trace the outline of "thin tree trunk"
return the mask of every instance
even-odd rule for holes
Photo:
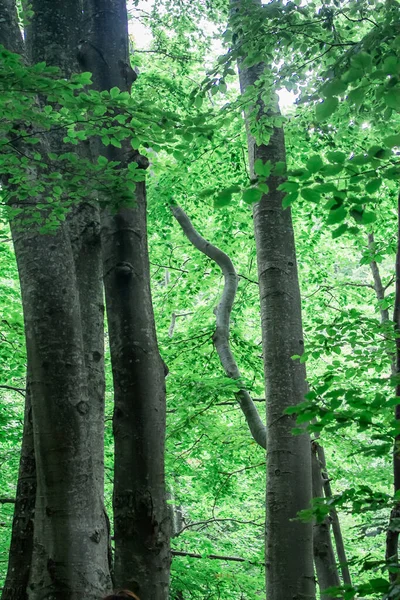
[[[136,192],[130,206],[124,206],[115,211],[104,210],[102,214],[102,237],[106,302],[115,395],[114,426],[115,453],[114,496],[115,585],[130,589],[143,598],[165,600],[168,596],[170,558],[169,541],[169,520],[166,502],[164,471],[165,419],[166,415],[164,370],[157,344],[150,288],[150,278],[147,243],[146,210],[146,193],[144,181],[136,184]],[[87,33],[81,46],[81,62],[92,72],[96,90],[107,90],[117,86],[121,91],[130,90],[134,75],[129,63],[127,17],[125,0],[114,0],[110,3],[103,0],[87,0],[84,5]],[[132,149],[124,144],[122,149],[111,147],[98,150],[110,160],[119,161],[122,167],[130,160],[138,160],[138,156],[132,156]]]
[[[396,582],[399,576],[398,565],[398,545],[400,529],[396,523],[400,518],[400,502],[397,500],[391,512],[389,525],[386,538],[386,559],[389,565],[396,567],[389,575],[392,582]],[[397,247],[395,271],[396,278],[395,287],[395,292],[394,313],[393,318],[396,337],[396,345],[395,374],[399,380],[400,370],[400,194],[398,200],[398,214]],[[393,456],[394,492],[397,493],[400,489],[400,434],[397,434],[394,441]],[[400,403],[395,408],[395,417],[396,421],[400,421]],[[400,380],[396,385],[396,396],[400,398]]]
[[[34,511],[36,496],[36,471],[33,438],[30,381],[27,375],[24,417],[19,469],[9,554],[7,573],[2,594],[2,600],[27,600],[27,589],[32,559],[34,516]],[[23,50],[23,41],[19,28],[15,0],[4,0],[0,5],[0,43],[10,51],[22,54]]]
[[[332,596],[324,593],[327,588],[340,586],[340,580],[336,566],[336,562],[331,540],[330,529],[330,517],[328,517],[321,523],[315,522],[313,531],[314,561],[316,572],[322,600],[332,600]],[[317,442],[312,442],[312,476],[313,498],[322,498],[324,494],[323,489],[323,481],[321,471],[321,467],[318,456],[318,446]]]
[[[32,559],[34,514],[36,495],[36,468],[34,451],[32,421],[29,379],[28,375],[26,389],[24,419],[20,460],[13,521],[7,573],[2,594],[2,600],[27,600],[27,589]]]
[[[343,538],[338,515],[336,509],[331,509],[330,515],[335,542],[336,550],[341,572],[343,583],[347,585],[352,585],[351,576],[349,571]],[[326,462],[324,449],[319,443],[317,446],[317,451],[322,477],[324,493],[326,498],[332,498],[332,491],[326,465]]]
[[[282,210],[283,193],[277,189],[284,179],[273,173],[268,179],[269,190],[254,207],[253,213],[257,253],[267,410],[267,424],[266,565],[267,600],[311,599],[315,597],[315,583],[313,569],[313,523],[296,520],[297,512],[310,506],[312,495],[310,439],[306,433],[293,437],[292,430],[295,425],[295,417],[284,414],[285,409],[303,401],[306,390],[306,377],[305,366],[290,357],[304,353],[301,311],[301,304],[293,229],[290,209]],[[263,163],[270,161],[272,166],[279,162],[286,163],[284,134],[281,128],[273,127],[269,143],[258,145],[252,135],[252,124],[247,114],[248,141],[250,174],[254,179],[254,163],[259,158]],[[239,26],[245,16],[259,19],[260,1],[233,0],[232,24],[241,44]],[[246,68],[239,59],[239,72],[242,94],[257,83],[267,67],[260,64]],[[278,114],[277,106],[267,107],[258,99],[255,120],[268,119]],[[246,54],[246,42],[238,49],[243,59]]]

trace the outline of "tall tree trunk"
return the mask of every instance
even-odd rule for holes
[[[95,476],[96,463],[92,421],[95,416],[89,392],[79,295],[74,259],[67,226],[62,224],[54,235],[40,235],[38,225],[25,226],[25,216],[22,212],[11,224],[22,292],[32,408],[33,432],[37,474],[37,485],[32,564],[30,572],[28,596],[38,599],[50,596],[66,599],[82,597],[97,598],[111,588],[108,561],[108,531],[101,492],[98,483],[103,478]],[[65,74],[69,74],[74,63],[71,58],[76,55],[76,34],[79,30],[81,15],[80,2],[51,3],[35,1],[31,4],[34,14],[27,36],[28,53],[33,61],[45,59],[50,64],[61,66]],[[26,176],[39,178],[39,174],[32,171]],[[43,141],[44,149],[55,140]],[[14,37],[20,36],[19,28],[15,26]],[[98,435],[102,449],[102,432]],[[19,200],[15,190],[14,200]]]
[[[336,561],[331,540],[329,516],[321,523],[314,523],[313,537],[314,551],[314,563],[321,595],[321,600],[332,600],[332,596],[323,593],[326,588],[340,586],[340,581],[336,565]],[[322,498],[324,494],[321,467],[318,456],[318,446],[317,442],[312,442],[312,476],[313,498]]]
[[[330,516],[332,525],[332,529],[334,537],[337,556],[339,562],[343,583],[347,585],[352,585],[351,577],[348,565],[346,553],[338,513],[334,507],[330,512]],[[321,471],[323,484],[324,493],[326,498],[332,498],[332,491],[329,476],[327,470],[324,448],[319,444],[317,444],[317,454]]]
[[[39,234],[35,227],[25,228],[21,219],[12,224],[14,244],[20,276],[25,322],[28,361],[30,365],[33,425],[37,479],[33,555],[28,596],[38,600],[50,596],[66,600],[84,597],[96,598],[110,588],[107,548],[108,537],[102,501],[93,474],[93,463],[88,433],[91,416],[91,408],[88,394],[80,311],[72,252],[66,228],[61,226],[54,236]]]
[[[36,471],[33,438],[30,382],[27,374],[24,417],[24,421],[17,486],[7,573],[2,594],[2,600],[27,600],[27,588],[31,566],[33,541],[34,511],[36,496]],[[23,54],[23,41],[19,28],[15,0],[4,0],[0,5],[0,43],[10,51]]]
[[[267,411],[267,457],[266,532],[267,594],[268,600],[311,599],[315,597],[315,583],[313,569],[312,523],[296,520],[297,512],[310,506],[312,494],[310,439],[306,433],[296,436],[291,435],[296,417],[283,414],[285,409],[303,401],[306,390],[306,377],[305,366],[290,357],[304,353],[300,296],[293,229],[290,209],[282,210],[283,193],[277,189],[284,179],[273,173],[268,179],[269,190],[254,207],[253,213],[257,254]],[[252,134],[254,123],[247,114],[248,141],[250,174],[254,179],[254,162],[259,159],[264,163],[270,161],[273,167],[279,162],[286,163],[284,134],[282,128],[273,127],[269,143],[257,144]],[[260,1],[234,0],[232,23],[235,32],[244,18],[259,19]],[[244,93],[257,83],[267,67],[263,63],[246,68],[239,60],[240,89]],[[256,105],[255,120],[270,119],[279,114],[273,89],[269,108],[259,99]],[[241,58],[246,56],[246,43],[239,39]]]
[[[27,600],[27,590],[32,558],[34,514],[36,495],[36,468],[34,451],[32,421],[29,376],[28,374],[27,380],[24,417],[24,421],[19,469],[10,546],[8,568],[2,595],[2,600]]]
[[[169,545],[169,520],[167,508],[164,475],[165,403],[164,367],[158,350],[150,288],[150,278],[147,243],[145,182],[136,183],[136,191],[131,206],[123,206],[116,211],[104,210],[102,216],[102,237],[107,313],[115,395],[114,426],[115,453],[114,496],[115,581],[117,587],[129,588],[141,597],[156,600],[165,600],[168,596],[170,556]],[[86,0],[84,7],[88,30],[81,45],[81,60],[94,75],[93,80],[97,89],[106,90],[116,86],[122,91],[129,90],[134,77],[129,61],[127,17],[125,0]],[[122,149],[111,147],[100,151],[110,160],[118,161],[125,167],[129,159],[138,161],[138,156],[132,158],[132,149],[124,144]],[[94,54],[93,47],[99,51]]]
[[[395,374],[397,378],[396,389],[396,396],[400,398],[400,297],[400,194],[398,197],[398,216],[397,247],[395,273],[396,278],[395,289],[394,313],[393,317],[396,340]],[[395,567],[390,574],[390,578],[392,582],[397,582],[399,577],[398,562],[398,545],[400,530],[398,523],[400,516],[400,502],[397,500],[391,512],[389,525],[386,538],[386,559],[391,566]],[[397,434],[394,441],[393,456],[394,492],[397,493],[400,489],[400,434]],[[400,421],[400,403],[395,406],[395,417],[396,421]]]

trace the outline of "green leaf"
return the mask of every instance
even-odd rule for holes
[[[330,165],[326,165],[321,169],[321,173],[324,175],[329,176],[334,176],[338,174],[343,170],[344,166],[341,164],[332,164]]]
[[[131,147],[135,150],[139,149],[140,145],[140,139],[135,136],[133,136],[130,140]]]
[[[380,187],[382,183],[382,180],[378,178],[374,179],[373,179],[368,182],[365,187],[366,192],[370,194],[375,193]]]
[[[111,99],[115,99],[120,93],[120,89],[117,87],[112,87],[110,91],[110,95]]]
[[[372,60],[371,55],[366,52],[362,51],[355,55],[351,60],[351,66],[356,69],[359,69],[364,71],[368,71],[371,69],[372,65]]]
[[[285,182],[279,185],[277,189],[281,191],[292,192],[297,192],[299,188],[300,187],[298,182],[292,181],[285,181]]]
[[[393,56],[388,56],[384,61],[382,68],[384,72],[391,75],[395,75],[399,71],[399,67],[400,65],[398,59],[395,55],[391,55]]]
[[[344,80],[337,79],[330,82],[323,87],[322,92],[325,97],[341,95],[345,92],[347,88],[347,84]]]
[[[390,585],[389,581],[383,578],[377,578],[369,580],[369,583],[371,587],[375,592],[384,593],[388,592]]]
[[[342,221],[346,218],[347,212],[347,210],[343,207],[345,206],[341,206],[333,210],[332,208],[330,211],[327,220],[327,224],[334,224],[338,223]]]
[[[361,220],[362,224],[366,225],[372,223],[376,221],[376,217],[377,218],[375,213],[371,211],[364,211],[362,215],[362,219]]]
[[[359,87],[354,89],[348,94],[347,98],[350,103],[353,104],[360,106],[362,103],[364,99],[366,91],[367,91],[365,87]]]
[[[232,198],[232,194],[233,193],[228,190],[222,190],[222,191],[218,193],[214,201],[214,207],[218,208],[223,207],[227,205],[231,202]]]
[[[252,204],[259,201],[263,195],[262,191],[256,188],[252,188],[245,190],[242,197],[244,201],[248,204]]]
[[[319,171],[324,165],[322,158],[318,155],[313,155],[308,159],[306,163],[306,167],[310,172],[311,173],[315,173]]]
[[[271,170],[271,166],[270,162],[265,163],[259,158],[255,161],[254,166],[254,171],[256,175],[267,177],[270,175]]]
[[[199,95],[198,95],[195,97],[194,104],[196,107],[197,108],[201,108],[201,107],[203,103],[203,97]]]
[[[397,146],[400,146],[400,133],[398,134],[394,134],[387,137],[383,139],[383,143],[390,148]]]
[[[287,193],[284,197],[282,201],[282,208],[285,209],[292,205],[294,201],[296,201],[298,197],[298,193],[296,192],[292,192],[294,193]]]
[[[331,97],[326,99],[321,103],[317,104],[316,109],[316,119],[318,122],[322,121],[326,119],[335,112],[338,106],[339,102],[336,97]]]
[[[335,239],[339,237],[344,234],[347,230],[348,229],[348,225],[345,223],[343,224],[342,224],[336,229],[332,232],[332,238]]]
[[[344,152],[336,151],[331,151],[333,152],[329,152],[325,155],[330,163],[338,163],[342,164],[344,163],[346,159],[346,155]]]
[[[384,101],[386,105],[393,109],[397,111],[400,111],[400,88],[396,87],[389,90],[384,96]]]
[[[301,190],[301,195],[305,200],[313,202],[319,202],[320,198],[320,192],[312,188],[308,188],[306,187]]]

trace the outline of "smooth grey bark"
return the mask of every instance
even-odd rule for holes
[[[62,224],[54,235],[39,234],[39,226],[29,223],[29,228],[25,226],[25,214],[21,213],[11,224],[20,280],[24,314],[30,390],[31,396],[37,491],[36,495],[32,560],[29,577],[28,596],[35,600],[51,597],[65,600],[85,597],[98,598],[111,588],[108,560],[108,533],[101,492],[94,474],[93,441],[91,434],[91,421],[94,411],[89,393],[80,305],[74,258],[67,226]],[[80,2],[51,3],[33,1],[32,6],[35,13],[27,34],[29,57],[33,60],[43,60],[61,66],[66,74],[70,74],[72,43],[81,15]],[[41,150],[46,153],[54,139],[41,141]],[[14,18],[14,38],[21,34]],[[41,177],[32,168],[26,177]],[[11,203],[18,201],[17,190],[10,190],[15,193]]]
[[[40,600],[50,596],[64,599],[97,598],[110,588],[107,549],[108,537],[102,502],[93,475],[93,464],[88,434],[91,411],[88,393],[79,303],[72,252],[66,228],[61,226],[54,236],[39,234],[33,226],[26,230],[20,220],[12,225],[14,243],[20,277],[24,313],[28,361],[30,365],[33,427],[37,480],[32,568],[30,574],[28,598]]]
[[[141,597],[156,600],[165,600],[168,596],[170,557],[169,543],[170,535],[169,517],[167,509],[164,470],[165,422],[166,418],[164,366],[158,350],[150,288],[150,277],[147,242],[145,182],[138,182],[132,203],[102,211],[102,240],[107,313],[114,386],[115,405],[113,422],[115,447],[114,493],[115,586],[131,589]],[[135,75],[129,63],[127,17],[125,0],[87,0],[84,4],[84,16],[87,29],[79,44],[81,64],[93,73],[94,87],[99,90],[108,90],[116,86],[122,91],[129,91]],[[97,149],[109,159],[119,161],[123,168],[129,161],[144,162],[126,143],[121,149],[110,147]],[[108,202],[116,199],[107,197]]]
[[[277,187],[284,181],[283,177],[272,174],[267,181],[270,190],[254,205],[253,214],[257,253],[267,412],[267,426],[266,561],[267,600],[311,599],[315,597],[315,584],[313,568],[313,527],[311,522],[302,522],[296,519],[298,512],[310,506],[312,495],[310,439],[306,433],[296,436],[291,435],[296,417],[283,414],[285,409],[303,401],[306,390],[305,365],[291,359],[292,355],[302,355],[304,351],[301,311],[301,303],[293,228],[290,209],[282,210],[283,193]],[[253,137],[251,120],[269,119],[279,113],[276,106],[266,107],[261,100],[257,100],[253,117],[247,114],[247,121],[250,176],[254,178],[254,160],[286,163],[284,129],[271,126],[272,132],[268,143],[258,145]],[[242,62],[246,54],[246,45],[240,37],[240,24],[247,14],[258,20],[261,1],[233,0],[232,5],[232,27],[238,38],[239,74],[242,93],[258,82],[267,65],[259,64],[246,68]]]
[[[347,585],[352,585],[351,577],[348,565],[346,553],[338,514],[336,509],[332,509],[330,513],[333,535],[334,535],[336,551],[343,583]],[[332,491],[326,463],[324,448],[319,443],[317,446],[317,453],[322,477],[324,493],[326,498],[332,498]]]
[[[236,294],[238,282],[238,277],[233,264],[228,255],[206,240],[196,231],[188,217],[181,207],[172,204],[170,209],[189,241],[201,252],[210,258],[221,268],[224,278],[224,289],[219,303],[215,310],[216,320],[216,329],[213,336],[213,341],[226,376],[234,380],[240,381],[241,375],[229,343],[230,329],[230,316]],[[251,434],[256,443],[266,449],[266,428],[261,419],[257,409],[248,391],[242,388],[235,395],[245,418]]]
[[[82,325],[83,346],[91,417],[88,422],[87,442],[91,447],[93,474],[97,492],[102,500],[104,495],[104,414],[105,392],[104,351],[104,307],[99,207],[95,199],[90,198],[73,205],[68,216],[67,224],[75,268],[75,273]],[[82,28],[82,0],[67,0],[55,6],[53,0],[34,0],[31,5],[34,15],[26,31],[27,52],[32,63],[43,61],[50,65],[59,67],[63,76],[67,77],[80,70],[77,58],[77,47]],[[69,147],[64,144],[63,139],[64,133],[58,131],[50,133],[49,140],[53,150],[58,153],[69,151],[77,153],[85,158],[90,155],[90,149],[87,143]],[[104,509],[101,524],[109,531],[109,521]]]
[[[213,337],[221,362],[228,377],[235,379],[240,379],[240,373],[229,345],[229,327],[230,315],[237,288],[237,276],[232,262],[226,254],[206,240],[196,231],[188,217],[181,207],[172,204],[171,210],[185,234],[195,247],[217,263],[223,272],[225,281],[224,290],[220,303],[215,310],[217,319],[217,329]],[[332,546],[329,521],[322,523],[314,523],[313,540],[314,564],[317,572],[318,582],[321,590],[340,585],[336,562]],[[237,396],[254,440],[262,447],[266,448],[266,428],[263,424],[253,400],[246,390],[241,390]],[[323,448],[314,441],[311,448],[312,454],[312,466],[313,498],[322,497],[324,493],[322,483],[323,479],[322,466],[316,454],[320,450],[324,459]],[[335,523],[335,532],[338,537],[338,549],[343,563],[347,562],[339,522],[336,510],[331,518]],[[345,563],[343,575],[345,583],[351,583],[350,576],[346,579],[347,565]],[[327,468],[324,460],[324,473]]]
[[[24,421],[16,497],[13,520],[7,573],[2,594],[2,600],[27,600],[27,590],[32,558],[34,515],[36,496],[36,468],[33,439],[32,417],[29,380],[29,375],[27,381],[25,400]]]
[[[323,591],[331,587],[336,587],[340,586],[340,581],[336,565],[336,561],[330,535],[330,517],[326,517],[322,523],[315,522],[313,532],[314,556],[314,563],[319,587],[322,600],[333,600],[333,597]],[[312,476],[313,498],[322,498],[324,494],[323,489],[323,481],[318,454],[318,443],[314,441],[312,444]]]
[[[385,291],[380,274],[380,271],[377,262],[374,260],[370,262],[370,267],[374,282],[374,287],[376,295],[378,301],[383,301],[385,298]],[[388,322],[389,320],[389,312],[388,308],[382,308],[382,305],[380,308],[381,323]],[[373,233],[368,233],[368,247],[371,252],[373,252],[375,248],[375,241]]]

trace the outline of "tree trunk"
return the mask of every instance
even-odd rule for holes
[[[37,478],[33,556],[28,596],[39,600],[50,595],[65,600],[84,597],[97,598],[110,588],[107,549],[107,531],[102,500],[93,476],[93,464],[88,434],[91,409],[88,395],[80,312],[71,247],[65,227],[61,226],[55,235],[41,235],[32,226],[27,230],[20,221],[12,223],[14,244],[20,277],[25,323],[28,361],[30,365],[33,425]]]
[[[330,517],[328,517],[321,523],[315,522],[313,532],[314,556],[314,561],[318,583],[320,590],[321,600],[333,600],[332,596],[324,594],[324,590],[331,587],[336,587],[340,586],[340,580],[336,566],[336,562],[331,540],[330,527]],[[322,498],[324,494],[323,487],[321,469],[318,456],[318,446],[317,442],[312,442],[312,476],[313,498]]]
[[[340,567],[343,583],[350,586],[352,585],[351,577],[348,565],[342,533],[339,520],[338,514],[335,508],[330,511],[330,515],[335,542],[336,551]],[[326,498],[332,498],[332,491],[329,476],[327,470],[324,448],[318,444],[317,449],[317,453],[322,475],[323,487]]]
[[[398,197],[398,219],[397,242],[397,247],[395,271],[396,278],[395,287],[395,292],[394,313],[393,318],[396,337],[396,346],[395,373],[397,378],[396,389],[396,397],[400,397],[400,384],[399,380],[400,368],[400,194]],[[399,580],[398,555],[398,545],[400,530],[398,523],[400,516],[400,502],[396,501],[390,515],[390,520],[386,538],[386,558],[388,565],[392,567],[391,573],[389,571],[391,581],[395,582]],[[397,434],[394,441],[393,458],[394,492],[398,493],[400,489],[400,434]],[[395,406],[395,417],[396,421],[400,421],[400,403]]]
[[[93,435],[93,422],[97,417],[89,390],[80,302],[74,259],[67,226],[62,224],[54,235],[41,235],[37,224],[25,226],[25,214],[21,213],[11,224],[22,292],[32,408],[33,432],[37,474],[37,483],[32,564],[30,572],[28,595],[36,600],[50,596],[64,600],[85,596],[96,599],[111,588],[108,561],[108,530],[99,483],[103,479],[94,475],[98,465],[95,448],[102,448],[102,424],[97,447]],[[81,16],[80,1],[57,3],[36,1],[32,3],[34,15],[27,31],[28,53],[32,61],[43,60],[61,67],[65,75],[69,75],[75,63],[76,42]],[[42,140],[44,150],[58,139]],[[26,177],[40,177],[40,173],[31,170]],[[14,37],[20,36],[15,18]],[[14,194],[14,200],[18,200],[17,190]]]
[[[143,598],[165,600],[168,596],[170,558],[169,543],[169,520],[167,508],[164,475],[165,406],[165,387],[163,363],[158,350],[150,288],[150,278],[147,243],[145,183],[136,183],[134,207],[125,205],[114,211],[104,210],[102,214],[102,239],[107,313],[115,395],[114,426],[115,453],[114,498],[115,580],[116,586],[130,589]],[[129,63],[127,17],[125,0],[113,0],[111,13],[109,2],[89,0],[84,4],[88,30],[81,48],[81,60],[93,74],[94,86],[101,91],[117,86],[121,91],[129,90],[134,76]],[[121,150],[112,146],[98,150],[110,160],[119,161],[122,167],[126,166],[129,159],[138,161],[138,155],[132,157],[132,149],[124,144]],[[99,52],[93,53],[94,46]]]
[[[2,594],[2,600],[27,600],[27,590],[32,558],[34,514],[36,495],[36,471],[33,438],[29,377],[28,375],[26,390],[23,433],[15,504],[7,573]]]
[[[283,193],[276,188],[284,181],[281,176],[273,174],[267,179],[269,190],[254,207],[253,213],[257,253],[267,410],[267,457],[266,532],[267,600],[311,599],[315,597],[315,583],[313,569],[312,523],[296,520],[297,512],[309,507],[312,495],[310,439],[306,433],[296,436],[291,435],[296,417],[283,414],[285,409],[303,401],[306,390],[306,377],[305,366],[290,357],[304,353],[301,311],[301,304],[293,229],[290,209],[282,210]],[[285,146],[283,128],[273,127],[268,144],[257,144],[252,134],[254,124],[247,114],[250,177],[254,178],[254,163],[258,158],[264,163],[270,160],[273,167],[279,162],[286,163]],[[235,32],[246,15],[258,19],[261,2],[248,2],[235,0],[232,4],[234,11],[232,22]],[[266,65],[260,64],[246,68],[238,60],[242,94],[254,86],[266,69]],[[274,99],[272,108],[257,100],[255,120],[268,119],[279,113]],[[241,58],[246,56],[246,44],[243,40],[239,50]]]

